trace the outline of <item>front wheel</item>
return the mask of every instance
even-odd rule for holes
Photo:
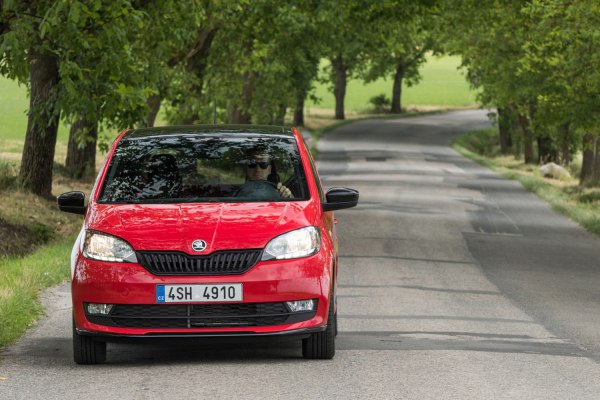
[[[92,337],[78,334],[76,330],[74,321],[73,319],[72,331],[73,351],[75,363],[84,365],[99,364],[106,362],[106,349],[107,347],[106,342],[94,341]]]
[[[314,333],[308,338],[302,340],[302,351],[304,359],[332,359],[335,354],[335,339],[337,328],[336,316],[334,313],[334,299],[331,297],[330,302],[327,327],[325,331]]]

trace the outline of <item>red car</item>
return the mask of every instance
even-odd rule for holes
[[[305,358],[330,359],[335,354],[336,318],[336,280],[338,268],[338,245],[332,211],[356,206],[359,192],[345,187],[324,191],[311,153],[297,129],[265,126],[182,126],[126,130],[115,141],[99,174],[88,205],[84,206],[84,193],[67,192],[57,199],[61,210],[86,216],[72,253],[73,345],[75,362],[82,364],[103,363],[106,358],[106,343],[123,339],[199,337],[230,337],[238,339],[267,336],[288,336],[302,340],[302,351]]]

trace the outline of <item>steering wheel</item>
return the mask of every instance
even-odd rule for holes
[[[240,197],[257,198],[270,200],[271,199],[278,199],[281,197],[276,185],[270,181],[264,180],[250,180],[245,183],[235,195],[235,197]]]
[[[292,193],[292,194],[297,195],[301,192],[301,185],[299,176],[296,174],[294,174],[286,180],[283,184],[283,186],[287,187]]]

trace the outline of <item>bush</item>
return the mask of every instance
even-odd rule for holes
[[[18,168],[16,164],[4,160],[0,160],[0,190],[14,189],[17,185],[18,172]]]
[[[385,111],[389,108],[391,104],[391,100],[384,94],[380,94],[371,98],[369,101],[373,106],[375,111],[379,113]]]

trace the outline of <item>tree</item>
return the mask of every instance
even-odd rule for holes
[[[218,31],[219,18],[230,9],[219,1],[195,0],[186,2],[159,2],[153,5],[149,12],[150,23],[145,27],[135,45],[136,50],[145,65],[146,79],[153,89],[152,94],[147,101],[149,111],[143,122],[143,126],[153,126],[163,100],[167,99],[175,105],[177,111],[172,113],[172,121],[179,124],[191,124],[200,120],[197,103],[202,94],[208,56],[214,38]]]
[[[534,82],[538,101],[538,113],[545,126],[555,126],[554,135],[548,139],[558,142],[563,154],[570,153],[569,147],[574,143],[582,142],[584,158],[581,174],[581,184],[600,184],[600,142],[599,138],[600,110],[600,99],[597,92],[600,85],[600,73],[597,67],[600,63],[600,39],[597,33],[597,28],[600,23],[600,6],[596,1],[586,0],[567,2],[557,0],[545,1],[534,0],[523,9],[523,14],[529,19],[529,39],[524,46],[525,52],[522,62],[522,69],[531,74],[536,74],[545,78]]]
[[[473,1],[444,0],[444,40],[447,48],[451,53],[460,54],[463,60],[462,66],[467,70],[467,77],[472,86],[479,89],[478,99],[486,106],[496,107],[505,113],[499,117],[505,126],[511,126],[517,122],[520,127],[520,138],[513,138],[521,141],[525,163],[535,162],[533,141],[535,135],[537,104],[536,83],[545,77],[522,70],[520,62],[524,53],[523,47],[528,37],[529,24],[521,9],[527,2],[493,1],[495,0]],[[500,142],[508,143],[508,138],[503,137]],[[504,136],[508,130],[503,129],[501,132]]]
[[[57,129],[61,115],[65,120],[80,120],[75,116],[83,116],[86,121],[98,121],[103,109],[98,110],[96,99],[108,93],[109,98],[119,98],[127,107],[114,102],[107,103],[120,115],[124,115],[134,109],[139,93],[116,81],[127,75],[135,76],[134,64],[128,55],[126,27],[137,26],[143,16],[136,4],[126,1],[96,1],[91,3],[74,0],[63,1],[15,2],[2,4],[2,35],[0,39],[0,73],[28,84],[30,95],[30,105],[27,130],[20,171],[20,181],[25,189],[44,197],[51,197],[52,172]],[[99,87],[117,88],[100,93],[87,89],[96,78],[106,79],[108,69],[112,71],[112,79],[106,80]]]
[[[345,120],[345,109],[344,104],[348,80],[366,59],[362,56],[369,42],[371,32],[376,23],[376,16],[373,10],[379,4],[363,0],[349,0],[341,2],[328,0],[321,3],[318,12],[326,22],[323,26],[322,37],[325,45],[324,54],[330,63],[329,81],[333,83],[333,92],[335,99],[335,119]]]
[[[205,1],[195,0],[183,3],[172,1],[151,2],[139,5],[141,13],[133,20],[126,18],[111,20],[125,23],[110,30],[102,30],[108,37],[100,33],[94,36],[108,49],[119,49],[103,51],[100,57],[89,57],[84,48],[77,52],[80,56],[75,62],[84,72],[84,79],[77,82],[77,91],[92,94],[86,102],[77,102],[79,108],[74,112],[66,163],[67,168],[74,177],[94,177],[95,157],[98,126],[121,129],[122,127],[139,125],[152,126],[158,112],[163,97],[169,93],[173,70],[180,65],[203,57],[202,47],[210,47],[210,34],[207,40]],[[121,60],[121,66],[115,75],[115,56]]]
[[[375,41],[365,49],[366,57],[370,63],[364,78],[368,82],[386,76],[391,76],[393,81],[391,108],[391,113],[402,113],[401,99],[403,82],[410,86],[420,81],[419,67],[426,61],[427,52],[434,50],[434,44],[432,26],[436,19],[435,14],[438,6],[434,3],[418,3],[410,2],[400,8],[403,12],[385,13],[373,27],[375,34]]]
[[[307,96],[311,88],[311,82],[317,74],[319,40],[311,31],[316,28],[315,17],[316,2],[293,1],[279,4],[264,0],[251,2],[240,2],[228,9],[220,9],[214,20],[218,31],[212,43],[212,49],[208,57],[201,89],[191,90],[185,85],[179,85],[179,92],[168,113],[170,121],[176,122],[182,114],[182,110],[196,110],[198,121],[212,121],[212,100],[217,99],[219,111],[226,110],[226,116],[221,111],[219,117],[231,123],[250,123],[283,124],[286,110]],[[188,94],[201,93],[196,97]]]

